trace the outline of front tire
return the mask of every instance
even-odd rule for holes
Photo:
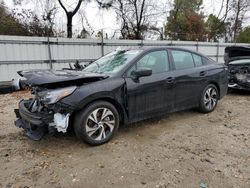
[[[216,86],[213,84],[208,84],[210,85],[206,86],[202,93],[200,100],[199,107],[199,111],[203,113],[208,113],[213,111],[216,107],[218,102],[219,96],[218,90]]]
[[[98,101],[93,103],[92,103],[85,108],[77,114],[76,115],[75,119],[74,128],[76,135],[79,139],[90,145],[97,146],[95,145],[100,145],[105,143],[112,139],[119,126],[119,116],[118,112],[114,106],[110,103],[105,101]]]

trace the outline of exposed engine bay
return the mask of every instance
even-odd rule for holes
[[[59,93],[61,89],[50,91],[51,90],[35,87],[32,90],[33,98],[26,100],[20,101],[19,106],[19,110],[15,110],[16,116],[21,119],[16,120],[16,127],[22,128],[26,130],[28,136],[34,140],[40,140],[44,135],[46,133],[54,134],[56,132],[61,132],[66,133],[69,123],[69,118],[73,111],[72,107],[64,104],[57,101],[67,93],[71,92],[77,88],[75,87],[69,87],[66,91],[64,87],[63,89],[64,95]],[[57,91],[58,96],[53,96]]]
[[[239,87],[242,86],[246,86],[250,87],[250,65],[229,65],[229,88],[230,86],[232,87],[238,85]]]
[[[75,90],[77,90],[78,86],[81,86],[107,78],[107,76],[98,74],[89,74],[75,71],[65,70],[60,71],[50,70],[34,70],[30,71],[22,71],[18,72],[21,77],[18,84],[21,87],[30,89],[33,97],[27,100],[21,100],[19,103],[19,108],[14,110],[18,119],[14,122],[17,127],[25,129],[27,136],[34,140],[39,140],[47,133],[53,134],[56,132],[66,132],[70,122],[70,118],[74,110],[75,110],[73,106],[63,103],[61,100],[74,93]]]
[[[225,63],[228,67],[229,71],[229,82],[228,87],[233,89],[237,89],[250,90],[250,48],[246,47],[238,46],[230,46],[225,48],[225,55],[224,57]]]

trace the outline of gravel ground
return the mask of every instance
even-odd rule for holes
[[[19,92],[0,96],[0,187],[6,188],[15,187],[68,187],[134,187],[138,188],[142,187],[188,187],[193,188],[198,187],[223,188],[227,187],[244,188],[250,188],[250,117],[249,113],[250,101],[250,93],[236,93],[228,95],[220,101],[215,112],[208,114],[201,114],[193,110],[170,114],[161,118],[152,119],[125,127],[121,127],[113,140],[104,145],[96,147],[90,147],[78,141],[73,133],[61,134],[54,136],[47,136],[39,142],[32,141],[26,138],[22,130],[15,127],[13,122],[15,118],[13,111],[20,99],[30,95],[26,92]]]

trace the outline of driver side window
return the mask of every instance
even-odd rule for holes
[[[150,52],[142,57],[135,65],[130,68],[127,75],[131,76],[131,75],[135,70],[139,70],[143,68],[148,68],[152,70],[152,74],[160,73],[164,72],[169,71],[169,64],[167,51],[163,50],[159,51]]]

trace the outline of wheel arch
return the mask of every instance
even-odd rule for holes
[[[218,91],[218,97],[220,100],[220,87],[218,83],[214,81],[212,81],[208,84],[212,84],[215,85]]]
[[[125,110],[121,103],[120,103],[114,98],[110,96],[102,96],[104,97],[99,96],[101,97],[92,98],[83,104],[76,112],[76,113],[82,110],[87,106],[95,102],[99,101],[103,101],[111,103],[117,110],[120,118],[120,122],[122,123],[126,123],[127,119],[127,115]]]

